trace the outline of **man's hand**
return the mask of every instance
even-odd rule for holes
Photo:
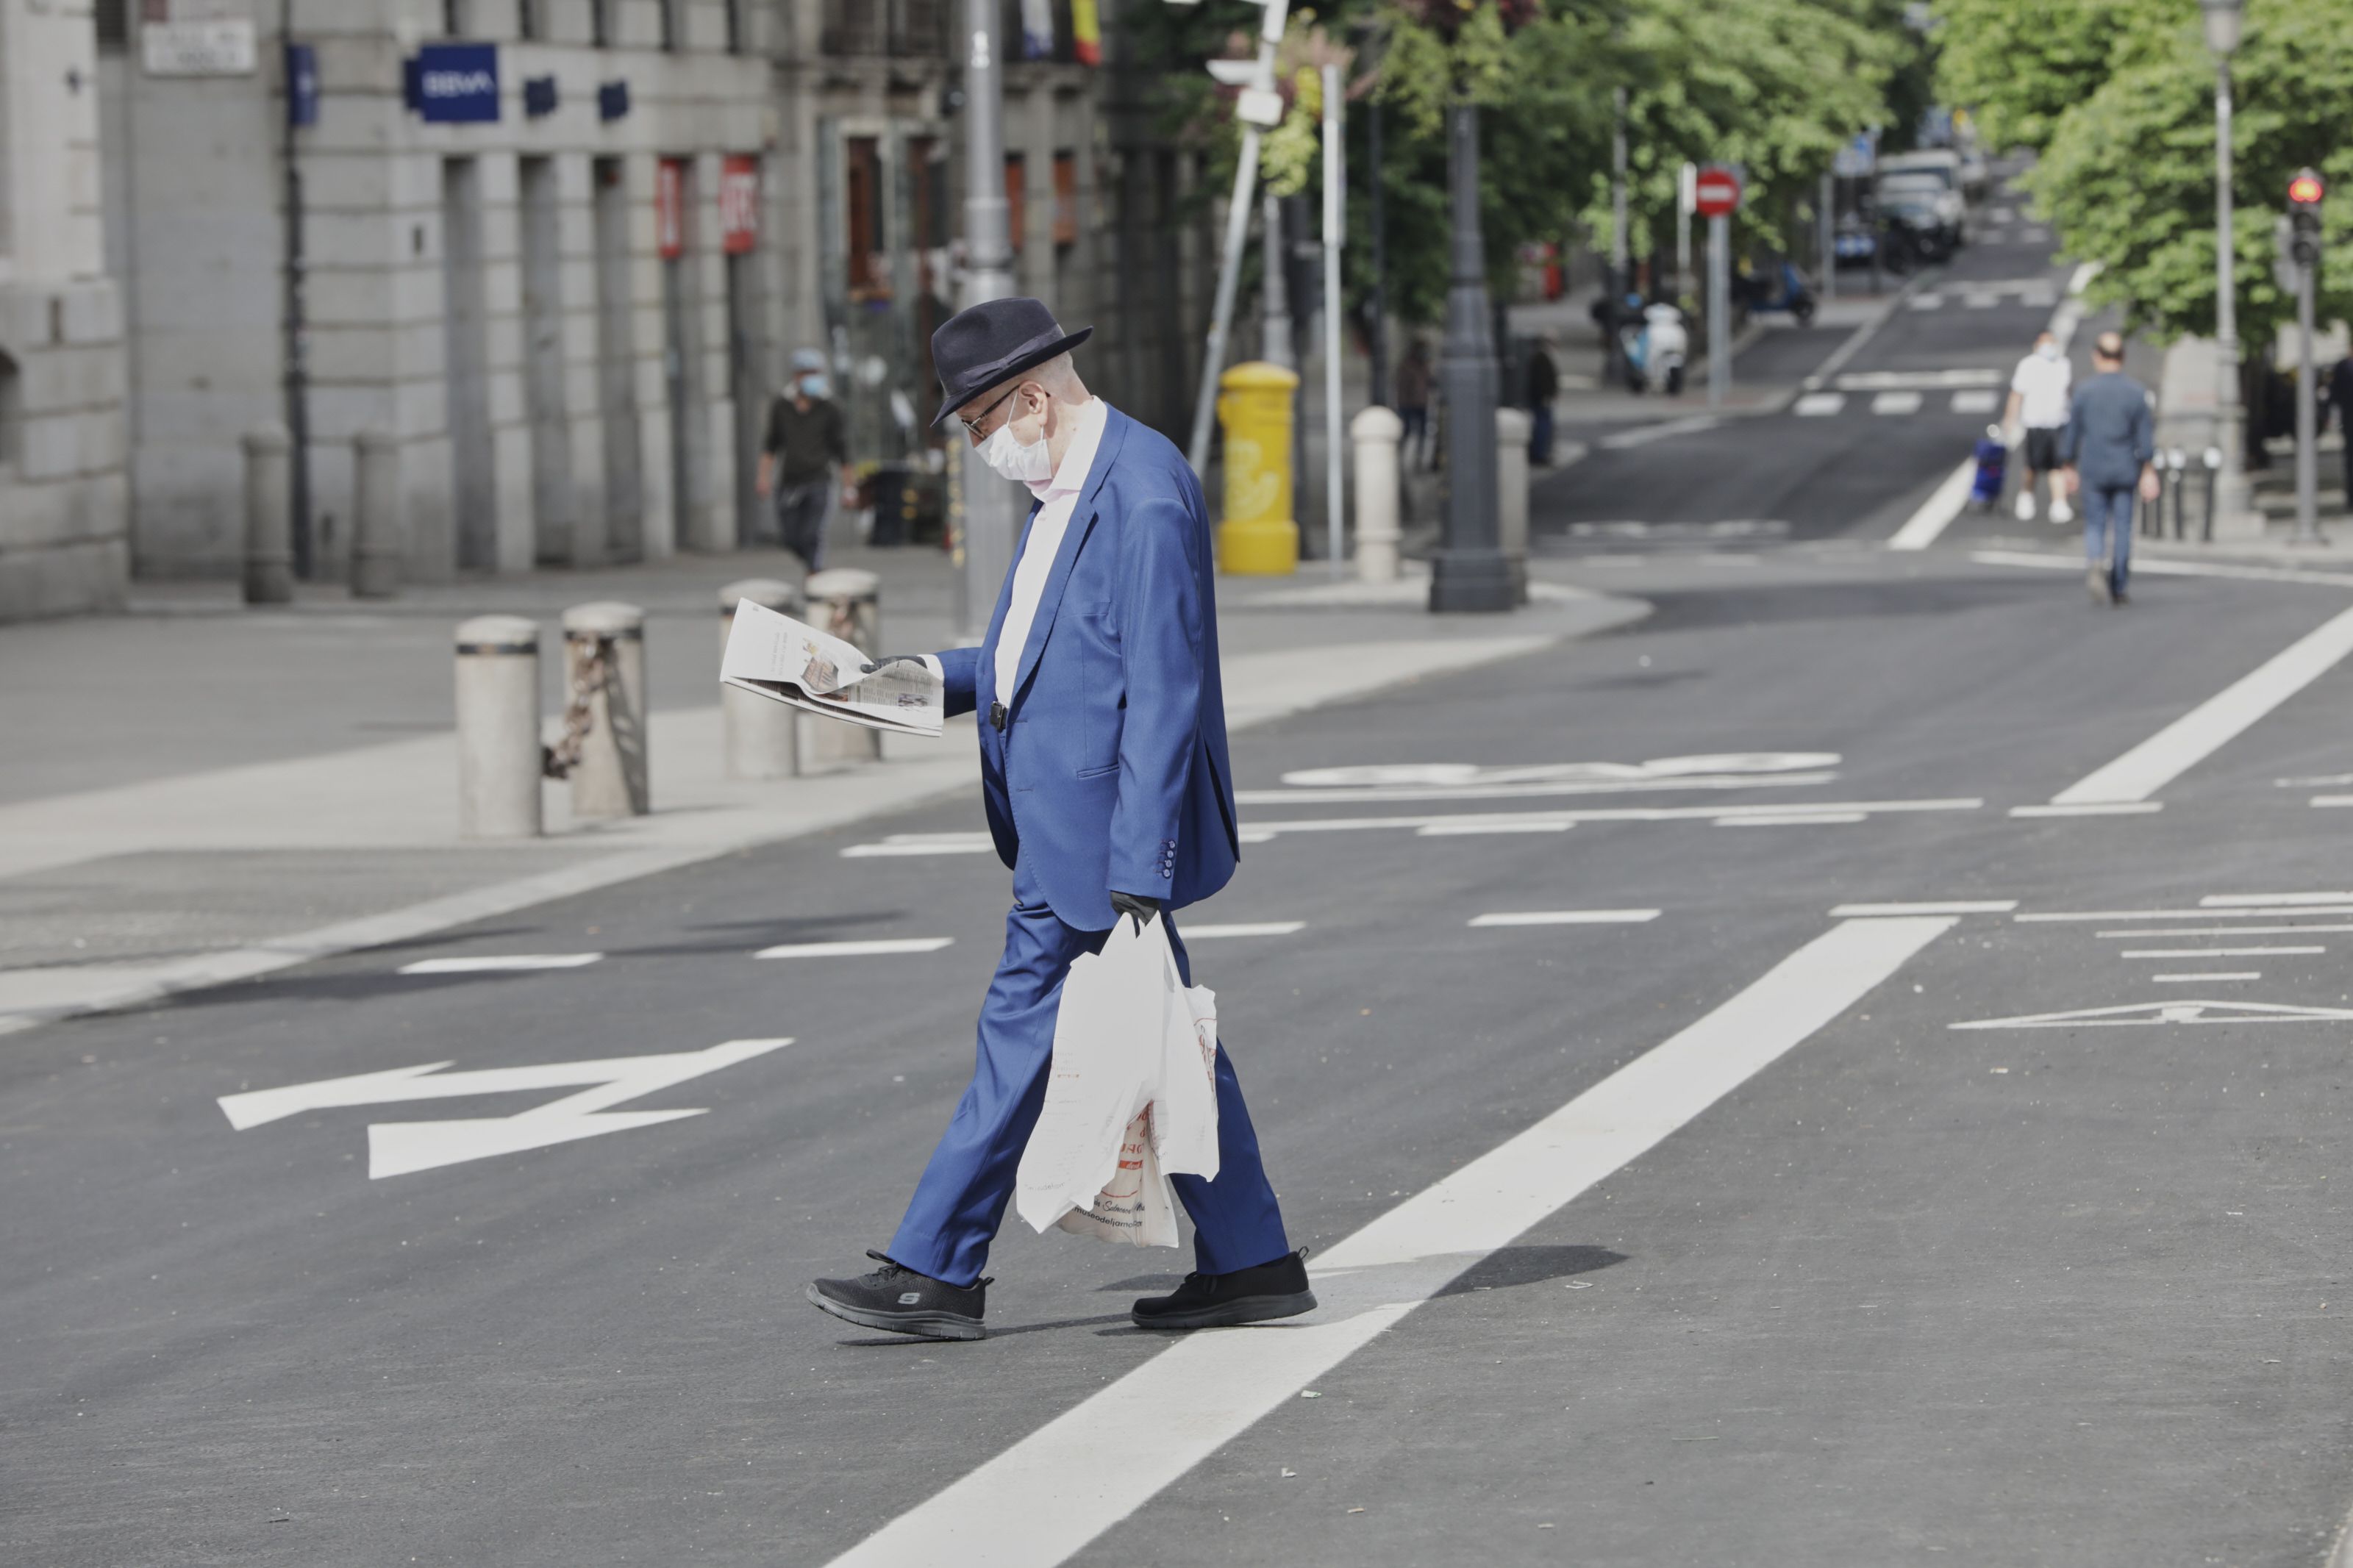
[[[879,657],[861,666],[861,674],[872,674],[890,665],[901,662],[908,662],[921,665],[925,662],[923,656],[888,655]]]
[[[1138,934],[1160,911],[1160,904],[1156,900],[1112,889],[1108,896],[1115,913],[1115,921],[1120,915],[1131,916],[1135,923],[1134,929]]]
[[[2080,490],[2080,475],[2075,468],[2069,466],[2062,470],[2062,477],[2066,493],[2073,495]]]
[[[2139,481],[2138,491],[2141,500],[2151,502],[2159,500],[2162,491],[2162,481],[2154,468],[2145,468]]]

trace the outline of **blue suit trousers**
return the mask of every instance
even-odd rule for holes
[[[976,1281],[1014,1189],[1019,1159],[1043,1107],[1061,988],[1075,957],[1100,950],[1109,932],[1080,931],[1058,919],[1023,865],[1017,865],[1006,947],[979,1017],[975,1075],[916,1189],[886,1256],[918,1273],[963,1288]],[[1195,1226],[1196,1267],[1202,1273],[1227,1273],[1274,1260],[1291,1250],[1230,1059],[1220,1043],[1216,1066],[1220,1164],[1215,1181],[1183,1174],[1171,1178],[1176,1195]],[[1190,984],[1189,959],[1173,921],[1167,931],[1180,973]]]

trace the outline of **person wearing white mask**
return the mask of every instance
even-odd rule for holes
[[[2068,423],[2072,387],[2072,367],[2051,331],[2039,332],[2031,353],[2020,362],[2014,373],[2004,423],[2010,432],[2022,432],[2024,470],[2015,505],[2015,516],[2021,521],[2032,521],[2036,514],[2035,489],[2038,482],[2047,481],[2051,495],[2050,521],[2063,525],[2072,521],[2074,515],[2063,485],[2059,455],[2062,437]]]
[[[758,494],[774,496],[773,513],[779,544],[797,554],[808,573],[822,569],[827,527],[835,493],[842,490],[847,501],[856,499],[847,489],[849,455],[844,411],[831,398],[823,356],[813,349],[796,351],[789,389],[771,402],[755,484]]]
[[[1013,875],[1005,950],[979,1016],[975,1073],[887,1250],[868,1253],[881,1267],[860,1277],[817,1279],[806,1294],[819,1310],[859,1326],[937,1339],[984,1338],[985,1262],[1044,1100],[1061,988],[1075,958],[1100,950],[1118,921],[1161,922],[1185,984],[1192,972],[1172,913],[1216,892],[1230,879],[1240,854],[1219,662],[1208,508],[1194,475],[1169,441],[1088,393],[1070,357],[1090,329],[1065,333],[1039,300],[1007,298],[976,306],[944,322],[932,341],[944,403],[993,470],[1029,488],[1036,503],[982,643],[932,655],[944,679],[947,713],[979,711],[983,803],[996,848]],[[1145,1329],[1187,1330],[1295,1316],[1315,1307],[1302,1252],[1292,1250],[1230,1060],[1221,1043],[1214,1059],[1219,1156],[1215,1178],[1176,1175],[1172,1184],[1194,1223],[1196,1269],[1173,1294],[1134,1301],[1131,1318]]]

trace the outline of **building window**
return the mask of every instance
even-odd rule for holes
[[[890,300],[892,280],[885,219],[887,194],[878,137],[850,137],[845,143],[845,190],[849,297],[855,303]]]
[[[94,16],[97,42],[101,48],[122,49],[128,46],[128,0],[97,0]]]
[[[541,35],[541,12],[543,0],[517,0],[517,21],[518,37],[527,41],[538,39]]]
[[[1005,182],[1010,247],[1017,257],[1023,252],[1026,237],[1026,163],[1023,153],[1010,153],[1006,155]]]
[[[13,467],[18,458],[21,418],[20,383],[16,362],[4,353],[0,353],[0,471]]]
[[[466,0],[442,0],[442,20],[445,36],[457,37],[465,37]]]
[[[680,40],[677,11],[681,0],[657,0],[659,23],[659,47],[666,51],[676,51],[680,47]]]
[[[1053,184],[1052,237],[1057,247],[1075,245],[1079,235],[1078,160],[1074,152],[1061,151],[1054,153],[1052,176]]]
[[[725,49],[732,54],[744,53],[744,21],[742,0],[726,0],[723,10],[725,26]]]
[[[612,47],[613,38],[611,12],[616,0],[590,0],[591,41],[593,46],[600,48]]]

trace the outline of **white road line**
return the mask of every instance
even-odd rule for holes
[[[402,966],[396,973],[404,975],[418,975],[573,969],[593,964],[605,955],[599,952],[563,954],[523,954],[497,956],[459,957],[422,960]]]
[[[2199,903],[2205,908],[2279,908],[2300,905],[2322,905],[2353,903],[2353,891],[2211,895],[2201,898]]]
[[[1643,807],[1599,807],[1544,812],[1458,813],[1440,815],[1311,818],[1258,822],[1251,830],[1271,838],[1305,833],[1420,829],[1426,826],[1479,822],[1495,824],[1710,821],[1746,815],[1786,816],[1799,813],[1799,805],[1778,804],[1770,805],[1708,805]],[[1802,803],[1803,813],[1812,815],[1967,812],[1983,808],[1982,797],[1957,797],[1938,799]]]
[[[1909,416],[1918,412],[1923,403],[1923,395],[1917,391],[1882,391],[1874,395],[1870,405],[1870,412],[1875,416]]]
[[[2010,808],[2009,816],[2025,818],[2046,817],[2080,817],[2147,815],[2162,810],[2162,802],[2120,802],[2115,803],[2064,805],[2025,805]]]
[[[1834,386],[1842,391],[1915,390],[1920,391],[1941,391],[1977,386],[2000,386],[2007,377],[1998,369],[1957,367],[1939,370],[1897,370],[1843,373],[1835,378]]]
[[[875,956],[931,952],[953,944],[953,936],[900,939],[880,939],[786,944],[769,947],[752,954],[756,959],[815,958]]]
[[[1836,392],[1814,392],[1800,396],[1792,406],[1792,411],[1797,416],[1814,417],[1838,415],[1843,408],[1847,400],[1843,395]]]
[[[1700,415],[1616,433],[1599,438],[1595,444],[1607,450],[1625,450],[1660,440],[1712,429],[1722,422],[1718,416]]]
[[[2227,947],[2209,948],[2124,950],[2117,954],[2124,959],[2187,959],[2285,955],[2306,955],[2325,953],[2327,950],[2324,945],[2298,946],[2275,946]]]
[[[2344,611],[2131,750],[2053,797],[2057,805],[2144,802],[2286,701],[2353,651],[2353,610]]]
[[[1993,223],[2006,225],[2014,221],[2016,216],[2015,209],[2010,206],[1994,206],[1989,209],[1988,216]]]
[[[2353,795],[2321,795],[2311,797],[2309,806],[2316,808],[2332,808],[2353,807]]]
[[[1181,927],[1179,936],[1187,942],[1194,941],[1289,935],[1303,930],[1304,921],[1239,922]]]
[[[1622,924],[1645,923],[1658,918],[1662,911],[1656,909],[1620,909],[1493,912],[1476,916],[1467,923],[1473,929],[1572,924]]]
[[[2048,227],[2043,226],[2027,226],[2020,231],[2019,239],[2024,243],[2040,243],[2049,240],[2050,235]]]
[[[988,833],[954,833],[946,834],[893,836],[882,841],[849,846],[840,852],[842,858],[906,857],[992,852],[996,845]]]
[[[2022,912],[2013,916],[2014,921],[2022,923],[2150,920],[2209,920],[2240,918],[2278,918],[2282,911],[2267,909],[2229,910],[2205,909],[2178,909],[2137,910],[2105,910],[2069,912]],[[2353,903],[2337,906],[2318,906],[2301,911],[2313,914],[2341,915],[2353,914]]]
[[[1947,914],[2007,913],[2017,910],[2018,900],[1953,900],[1941,901],[1882,903],[1852,903],[1836,906],[1829,913],[1834,918],[1893,917]]]
[[[1715,791],[1812,786],[1836,781],[1836,772],[1816,770],[1807,772],[1660,774],[1634,778],[1567,780],[1455,784],[1383,784],[1244,790],[1236,793],[1237,804],[1242,806],[1516,799],[1682,790]]]
[[[833,1561],[832,1568],[1054,1568],[1487,1257],[1658,1144],[1848,1010],[1956,922],[1949,919],[1844,921],[1794,952],[1739,994],[1524,1131],[1373,1221],[1316,1260],[1315,1287],[1324,1307],[1303,1326],[1191,1335],[953,1483]]]
[[[1973,458],[1962,462],[1936,489],[1887,542],[1886,548],[1897,551],[1923,551],[1928,548],[1960,514],[1967,502],[1975,476],[1976,464]]]
[[[2147,977],[2153,983],[2169,983],[2240,982],[2262,979],[2262,972],[2243,971],[2240,972],[2210,972],[2154,974]]]
[[[1993,389],[1961,390],[1952,395],[1949,406],[1952,413],[1957,415],[1978,416],[1990,415],[1995,411],[2000,401],[2000,394]]]
[[[1419,837],[1541,834],[1566,832],[1573,825],[1566,821],[1539,821],[1485,823],[1473,821],[1463,823],[1433,823],[1416,829],[1416,836]]]
[[[1932,310],[1941,309],[1947,302],[1944,295],[1932,291],[1926,291],[1914,296],[1908,302],[1909,308],[1917,310]]]
[[[2171,928],[2155,931],[2147,929],[2100,931],[2095,933],[2096,938],[2113,940],[2147,940],[2156,936],[2177,938],[2203,937],[2239,937],[2266,935],[2295,935],[2353,932],[2353,924],[2321,923],[2309,925],[2249,926],[2243,927]]]
[[[1762,814],[1717,817],[1713,824],[1717,826],[1747,826],[1751,827],[1824,825],[1850,825],[1868,821],[1868,814],[1857,812]]]
[[[2135,574],[2294,583],[2353,588],[2353,573],[2309,571],[2298,568],[2250,566],[2169,559],[2136,553],[2132,565]],[[1995,550],[1973,551],[1970,559],[1980,563],[2058,571],[2080,575],[2085,567],[2081,554],[2048,553]]]
[[[1975,292],[1965,295],[1964,303],[1967,308],[1979,310],[1995,308],[2000,302],[1998,296],[1989,292]]]

